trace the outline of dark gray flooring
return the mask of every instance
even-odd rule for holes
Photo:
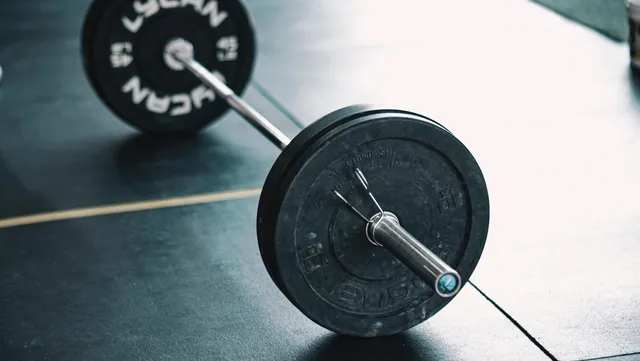
[[[470,285],[438,316],[405,334],[380,340],[357,340],[336,336],[315,325],[290,304],[269,278],[259,255],[254,227],[257,198],[195,206],[57,222],[0,230],[0,281],[3,285],[0,314],[0,360],[50,359],[67,360],[179,359],[184,360],[307,360],[329,361],[345,359],[372,360],[475,360],[481,355],[484,360],[546,360],[545,356]]]
[[[584,360],[640,352],[640,286],[636,255],[640,249],[640,140],[640,98],[627,73],[628,50],[528,2],[501,0],[444,2],[399,0],[393,4],[361,0],[339,1],[250,0],[249,7],[257,26],[260,53],[254,80],[307,125],[337,107],[364,101],[414,109],[445,124],[470,148],[482,166],[491,191],[492,221],[487,248],[472,280],[498,307],[469,285],[443,312],[405,335],[374,342],[332,336],[306,319],[277,291],[262,266],[254,236],[256,198],[196,206],[56,222],[0,230],[0,360],[78,359],[337,360],[541,360],[549,358],[525,335],[529,334],[558,360]],[[80,67],[78,36],[87,1],[44,2],[10,2],[0,13],[0,61],[6,76],[0,88],[0,218],[48,211],[260,186],[278,150],[233,114],[195,140],[167,143],[141,138],[109,113],[90,90]],[[291,135],[297,128],[252,86],[245,98]],[[635,354],[610,360],[634,360]],[[524,332],[500,312],[501,307]]]
[[[0,218],[41,212],[116,203],[260,186],[279,151],[237,115],[232,114],[194,139],[162,140],[143,136],[123,125],[91,98],[93,94],[84,87],[79,87],[78,96],[84,98],[84,105],[75,106],[72,111],[63,109],[64,105],[44,104],[40,107],[18,107],[25,97],[8,90],[29,85],[32,71],[19,74],[9,63],[8,70],[21,79],[6,79],[4,100],[0,105],[3,118],[0,123],[8,125],[3,131],[10,133],[0,147],[0,189],[11,189],[0,193]],[[281,120],[286,118],[251,87],[244,97],[271,118]],[[299,128],[287,121],[278,121],[278,125],[293,136]],[[42,82],[46,82],[55,76],[43,76]],[[65,87],[77,86],[79,82],[72,82]],[[75,70],[74,76],[80,76],[80,70]],[[53,120],[48,114],[58,114]]]

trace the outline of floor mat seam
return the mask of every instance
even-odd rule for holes
[[[256,90],[260,94],[276,108],[282,113],[293,123],[301,129],[307,128],[305,124],[297,117],[281,102],[269,91],[256,80],[255,79],[250,83]]]
[[[489,302],[511,322],[515,326],[537,347],[549,358],[554,361],[560,361],[548,350],[537,340],[518,322],[501,307],[487,295],[482,291],[473,283],[470,280],[469,283],[473,287]]]

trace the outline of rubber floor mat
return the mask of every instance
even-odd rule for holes
[[[530,0],[542,5],[567,18],[591,28],[595,30],[617,42],[625,42],[628,36],[628,28],[625,4],[626,0]]]

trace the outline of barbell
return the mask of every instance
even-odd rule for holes
[[[480,260],[489,228],[489,197],[482,171],[470,151],[445,126],[416,112],[364,104],[340,108],[315,121],[290,139],[241,97],[253,71],[256,49],[253,23],[241,0],[94,0],[87,13],[82,34],[82,59],[89,81],[104,104],[121,119],[141,132],[173,136],[198,132],[222,118],[231,108],[282,150],[268,174],[259,199],[256,228],[260,255],[273,282],[302,313],[319,325],[336,333],[364,337],[391,335],[412,328],[440,311],[465,285]]]

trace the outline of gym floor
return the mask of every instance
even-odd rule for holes
[[[0,360],[405,360],[640,360],[640,191],[640,95],[628,71],[628,48],[527,1],[487,0],[373,2],[369,0],[336,1],[250,0],[247,5],[254,20],[260,49],[252,83],[243,97],[292,137],[299,130],[292,118],[308,124],[338,107],[363,102],[410,108],[444,123],[473,153],[484,171],[491,197],[491,228],[484,254],[470,282],[446,308],[425,323],[401,335],[375,340],[336,336],[311,322],[286,300],[267,275],[256,243],[255,220],[259,190],[279,150],[232,112],[196,139],[161,143],[141,136],[108,112],[91,89],[81,66],[79,38],[87,0],[44,1],[25,0],[4,3],[0,16],[0,64],[4,71],[0,92]]]

